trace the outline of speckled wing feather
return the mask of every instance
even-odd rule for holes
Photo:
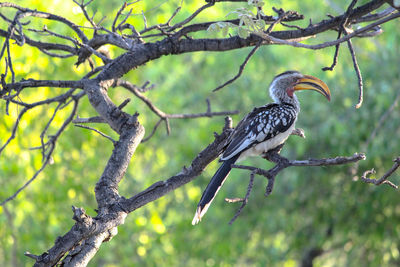
[[[291,104],[276,104],[274,103],[253,109],[237,126],[231,136],[231,139],[226,149],[221,158],[221,160],[227,160],[251,147],[276,136],[278,134],[284,132],[289,129],[296,119],[296,112],[294,108]]]

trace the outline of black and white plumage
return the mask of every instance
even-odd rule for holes
[[[257,156],[267,152],[285,142],[294,129],[297,118],[300,108],[298,100],[294,93],[295,91],[308,89],[318,91],[330,100],[330,91],[326,84],[317,78],[308,75],[304,75],[296,71],[288,71],[276,76],[271,83],[269,89],[270,95],[275,102],[253,109],[246,117],[241,120],[230,136],[225,149],[220,159],[223,163],[214,175],[204,192],[198,206],[194,217],[192,223],[194,225],[200,222],[214,198],[225,181],[231,169],[232,164],[249,156]]]

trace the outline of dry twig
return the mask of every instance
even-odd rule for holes
[[[377,186],[381,185],[382,184],[386,184],[396,189],[399,187],[392,182],[388,180],[387,180],[400,166],[400,157],[398,157],[392,161],[394,161],[394,163],[393,165],[381,178],[377,179],[371,179],[366,177],[368,176],[375,173],[375,170],[373,169],[365,171],[363,175],[361,176],[361,180],[367,183],[371,183]]]

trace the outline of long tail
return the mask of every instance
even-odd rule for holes
[[[231,165],[235,163],[238,158],[240,154],[237,155],[223,162],[222,164],[214,175],[204,191],[200,201],[199,201],[195,215],[192,221],[192,225],[198,224],[207,211],[209,207],[219,190],[222,186],[230,172],[232,168]]]

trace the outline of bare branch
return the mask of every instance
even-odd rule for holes
[[[279,10],[273,7],[273,10],[278,13],[279,16],[274,22],[273,21],[265,32],[266,34],[270,34],[276,25],[280,23],[283,20],[289,17],[296,12],[291,11],[285,12],[281,9]]]
[[[84,118],[78,118],[80,117],[75,118],[72,122],[76,124],[89,123],[106,123],[106,120],[99,116],[94,116],[96,117]]]
[[[342,156],[337,157],[333,158],[318,159],[298,160],[289,161],[289,166],[321,166],[340,165],[344,164],[353,163],[361,160],[365,160],[366,156],[362,153],[356,153],[351,156],[346,157]]]
[[[99,122],[106,123],[119,134],[118,142],[91,127],[79,125],[84,128],[93,130],[111,140],[115,146],[110,158],[95,188],[98,215],[92,218],[85,213],[83,209],[74,208],[75,225],[63,236],[58,239],[50,250],[39,256],[26,254],[36,260],[36,266],[63,264],[70,265],[77,263],[87,264],[97,251],[101,244],[113,237],[117,226],[123,224],[127,214],[145,205],[192,180],[202,172],[206,166],[220,154],[231,131],[231,121],[227,120],[222,135],[215,134],[215,141],[195,157],[188,168],[184,167],[180,172],[164,181],[159,181],[143,191],[127,199],[119,195],[119,183],[124,176],[132,156],[140,142],[146,141],[153,136],[161,123],[165,123],[168,133],[170,129],[169,120],[175,118],[197,118],[233,114],[238,111],[212,112],[210,102],[206,100],[206,112],[191,114],[169,114],[162,111],[143,93],[147,87],[140,88],[120,78],[133,69],[165,55],[179,54],[198,51],[224,51],[246,47],[254,47],[240,67],[238,74],[231,82],[240,77],[247,63],[260,45],[280,44],[311,49],[320,49],[348,42],[350,51],[350,38],[364,36],[374,36],[380,32],[379,25],[399,17],[399,12],[389,9],[374,14],[370,14],[385,2],[381,0],[373,0],[359,7],[354,8],[357,1],[353,0],[344,14],[304,27],[290,26],[296,30],[273,31],[275,25],[283,22],[304,19],[300,14],[278,13],[278,17],[261,16],[265,22],[271,24],[260,43],[260,36],[252,35],[245,39],[237,37],[196,39],[196,35],[188,37],[188,34],[206,30],[211,22],[191,24],[199,14],[217,2],[231,1],[236,2],[245,0],[210,0],[185,19],[171,26],[171,23],[181,9],[182,1],[165,23],[147,27],[146,17],[144,30],[139,34],[133,26],[126,23],[131,14],[130,10],[118,25],[122,13],[129,4],[124,3],[117,13],[109,29],[97,25],[87,12],[87,7],[93,0],[74,0],[81,8],[86,19],[91,23],[92,27],[79,26],[60,16],[21,7],[11,3],[0,3],[0,8],[8,8],[17,11],[13,19],[0,14],[0,19],[8,25],[8,30],[0,30],[0,36],[5,38],[0,54],[0,58],[5,57],[6,67],[2,75],[0,96],[6,103],[6,112],[10,103],[23,107],[11,131],[11,136],[0,149],[0,154],[15,135],[19,122],[25,113],[36,106],[58,102],[57,106],[41,134],[41,145],[44,161],[42,166],[27,183],[8,199],[2,202],[3,205],[31,183],[39,174],[45,166],[51,162],[57,139],[71,121],[78,123]],[[76,81],[36,80],[21,80],[16,82],[10,40],[15,40],[18,46],[25,44],[36,48],[49,56],[62,58],[78,55],[77,65],[88,59],[92,69],[83,79]],[[360,160],[366,157],[361,154],[356,154],[351,157],[343,157],[323,159],[312,159],[304,161],[286,159],[279,155],[279,150],[275,150],[264,156],[276,164],[269,171],[247,166],[251,173],[246,195],[232,222],[237,218],[246,204],[252,188],[255,174],[262,175],[268,179],[266,195],[272,192],[276,175],[285,168],[292,166],[319,166],[343,164]],[[129,115],[121,109],[130,101],[126,100],[120,105],[115,105],[107,91],[113,85],[122,86],[131,92],[160,118],[150,134],[144,139],[144,129],[137,119],[138,114]],[[44,87],[72,88],[64,94],[32,103],[26,103],[18,96],[25,88]],[[339,35],[334,41],[312,45],[303,44],[299,42],[323,32],[335,30],[361,22],[371,23],[344,36]],[[26,29],[28,24],[23,19],[33,17],[55,21],[61,23],[74,31],[73,35],[64,35],[48,30]],[[45,136],[57,113],[74,101],[74,110],[56,134],[45,141]],[[92,106],[100,115],[90,118],[77,118],[76,113],[79,98],[87,96]],[[30,33],[44,35],[73,43],[68,45],[35,41],[24,34],[26,30]],[[97,51],[107,44],[122,48],[126,51],[113,60]],[[91,59],[92,53],[102,59],[105,65],[97,68]],[[89,29],[95,34],[89,39],[82,29]],[[133,32],[129,35],[122,33],[126,28]],[[303,131],[292,133],[304,137]],[[157,37],[144,42],[141,38]],[[76,88],[85,89],[77,93],[73,93]],[[148,36],[139,36],[145,32],[149,32]],[[353,51],[353,62],[357,65]],[[239,24],[239,19],[232,23]]]
[[[164,121],[163,119],[159,119],[158,121],[153,128],[152,131],[147,137],[143,138],[141,142],[143,143],[148,141],[155,133],[159,125]]]
[[[209,112],[208,107],[206,112],[202,113],[190,114],[168,114],[162,111],[153,104],[152,101],[142,94],[140,89],[136,86],[127,81],[121,80],[123,79],[118,79],[114,86],[121,86],[125,88],[131,92],[146,104],[150,109],[152,111],[158,116],[163,119],[179,119],[198,118],[207,117],[220,116],[233,115],[239,113],[237,110],[233,111]]]
[[[35,260],[35,261],[38,260],[39,256],[33,254],[27,251],[27,252],[24,253],[24,255]]]
[[[330,67],[325,67],[321,69],[324,71],[333,71],[333,70],[337,64],[338,60],[339,51],[340,45],[340,43],[338,43],[337,45],[336,43],[334,57],[333,56],[333,61]],[[338,31],[338,34],[337,39],[340,39],[342,32],[343,31]]]
[[[235,214],[233,218],[229,221],[229,224],[232,225],[232,224],[238,217],[241,213],[243,209],[246,205],[248,202],[249,197],[252,189],[253,188],[254,178],[255,173],[251,171],[250,178],[247,191],[245,196],[242,202],[242,204]]]
[[[91,130],[97,133],[111,141],[115,146],[116,142],[114,139],[98,130],[92,127],[87,126],[83,125],[75,124],[74,126],[86,129]]]
[[[172,31],[178,28],[179,28],[193,20],[193,19],[203,11],[208,8],[214,5],[214,2],[210,2],[207,4],[202,6],[194,12],[187,18],[181,22],[174,25],[169,29],[168,30],[168,31]]]
[[[117,28],[119,29],[123,29],[123,27],[128,24],[125,24],[125,23],[128,19],[132,13],[132,10],[134,9],[130,9],[128,13],[126,15],[124,19],[118,24]],[[136,31],[132,25],[129,25],[132,27],[130,27],[132,31],[136,33],[137,36],[134,36],[138,38],[140,37],[140,34]]]
[[[2,206],[13,199],[18,196],[18,194],[31,184],[37,177],[45,168],[48,164],[52,162],[52,154],[55,148],[55,145],[57,140],[70,122],[71,122],[76,113],[78,105],[78,101],[75,101],[73,109],[69,117],[65,120],[63,124],[57,132],[56,134],[51,137],[51,144],[44,161],[41,166],[30,179],[11,196],[7,198],[0,203],[0,206]]]
[[[3,88],[7,90],[14,89],[20,90],[24,88],[31,87],[35,88],[36,87],[48,87],[69,88],[83,88],[83,82],[79,80],[78,81],[56,80],[41,80],[29,79],[27,80],[21,80],[20,82],[12,83],[7,84],[5,88]],[[0,95],[1,97],[1,93],[0,91]]]
[[[264,158],[277,164],[270,169],[266,170],[251,166],[239,165],[232,165],[232,169],[233,168],[243,169],[251,171],[251,179],[255,174],[263,176],[268,179],[268,182],[265,193],[265,197],[269,196],[272,192],[276,176],[279,172],[288,167],[295,166],[322,166],[339,165],[357,162],[365,159],[365,155],[356,153],[352,156],[348,157],[343,157],[343,156],[332,158],[315,159],[301,160],[289,160],[279,155],[279,151],[280,151],[283,145],[281,145],[276,148],[264,154]],[[249,184],[248,190],[246,196],[243,201],[242,205],[230,222],[230,224],[240,215],[241,211],[246,204],[252,187],[253,181],[251,180]]]
[[[227,139],[232,129],[224,128],[223,132],[219,135],[215,135],[215,141],[211,143],[194,158],[189,167],[183,167],[180,172],[164,181],[157,182],[145,190],[128,199],[121,199],[120,204],[125,211],[131,212],[154,200],[159,198],[171,191],[189,182],[199,175],[209,163],[216,159],[221,152],[221,146]]]
[[[51,124],[56,116],[57,113],[62,104],[62,102],[59,102],[59,103],[55,109],[52,116],[49,120],[45,127],[40,135],[41,144],[42,154],[42,161],[44,161],[46,156],[45,153],[45,148],[44,137]]]
[[[380,12],[378,12],[374,14],[368,14],[362,17],[358,18],[351,22],[354,24],[357,23],[374,21],[380,19],[389,15],[397,11],[396,10],[396,9],[392,7],[390,7]]]
[[[357,104],[355,106],[357,109],[361,107],[363,100],[363,82],[361,72],[358,64],[357,61],[353,46],[351,41],[350,38],[347,42],[349,48],[353,63],[354,69],[355,69],[358,80],[359,94],[359,96]]]
[[[118,19],[122,12],[127,6],[127,2],[124,2],[121,7],[118,11],[114,19],[112,26],[112,31],[115,32],[116,32],[116,24]]]
[[[394,161],[394,162],[393,166],[379,179],[373,179],[367,178],[368,175],[376,173],[375,172],[375,170],[373,169],[365,171],[363,175],[361,176],[361,180],[367,183],[371,183],[376,185],[377,186],[381,185],[382,184],[386,184],[396,189],[398,189],[398,186],[391,182],[392,181],[387,180],[400,166],[400,157],[398,157],[392,161]]]
[[[12,3],[2,2],[4,3],[0,3],[0,8],[4,7],[8,7],[16,9],[20,11],[21,12],[18,19],[21,18],[25,17],[30,16],[47,19],[50,20],[58,21],[68,26],[73,30],[74,30],[81,40],[86,43],[88,40],[84,33],[79,29],[79,27],[72,22],[63,17],[56,15],[48,13],[21,7],[21,6]]]
[[[328,41],[320,44],[312,45],[308,45],[293,41],[288,41],[281,39],[276,38],[270,35],[264,36],[260,36],[267,40],[267,44],[282,44],[291,46],[296,47],[306,48],[308,49],[317,50],[337,45],[337,44],[345,42],[356,36],[361,33],[365,32],[377,26],[385,23],[389,21],[397,18],[400,17],[400,12],[398,12],[391,15],[380,20],[370,24],[355,31],[345,36],[334,41]]]
[[[394,99],[393,103],[391,105],[380,117],[374,128],[371,132],[368,138],[365,142],[363,142],[361,146],[361,151],[367,154],[369,145],[376,136],[379,130],[381,130],[386,120],[388,119],[395,109],[395,108],[400,100],[400,90],[398,90],[397,94]],[[350,173],[355,176],[354,177],[353,179],[358,180],[359,177],[357,176],[356,175],[358,171],[359,166],[358,161],[355,165],[350,168]]]
[[[0,155],[10,142],[15,138],[17,129],[18,129],[19,125],[20,122],[23,116],[30,108],[26,107],[24,107],[19,114],[13,127],[11,133],[11,135],[3,145],[4,146],[0,147]]]
[[[73,47],[67,45],[54,43],[47,43],[40,41],[36,41],[31,39],[27,36],[25,36],[26,45],[27,44],[37,48],[42,51],[54,50],[58,50],[68,52],[71,54],[77,54],[77,48]],[[7,35],[9,34],[5,31],[0,29],[0,36],[5,37],[9,36]],[[21,38],[19,35],[15,34],[9,39],[17,40]]]
[[[81,4],[80,2],[79,4],[77,0],[73,0],[73,2],[77,4],[81,9],[84,15],[87,20],[92,26],[96,28],[97,26],[95,22],[94,23],[93,18],[90,18],[86,10],[86,7],[94,0],[90,0],[86,3],[84,3],[84,0],[81,0]],[[94,15],[93,16],[94,18]]]
[[[223,84],[212,90],[214,92],[218,91],[219,90],[232,83],[241,76],[245,67],[252,56],[257,51],[261,44],[261,42],[259,42],[250,52],[247,56],[242,64],[240,65],[238,73],[232,78]]]

